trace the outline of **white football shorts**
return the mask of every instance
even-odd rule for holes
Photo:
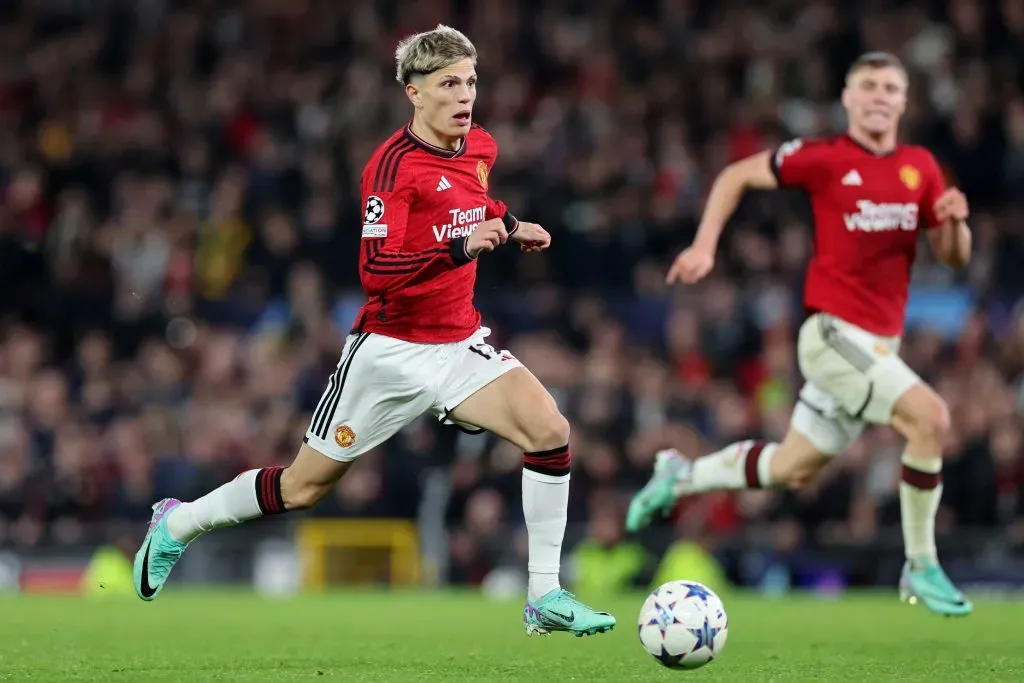
[[[890,425],[895,404],[904,393],[921,380],[918,376],[899,356],[900,338],[878,336],[832,315],[818,313],[809,317],[800,328],[797,349],[799,365],[806,382],[801,391],[792,416],[791,426],[806,438],[825,455],[839,455],[861,434],[867,424]]]
[[[447,414],[479,390],[507,372],[523,365],[508,351],[495,349],[485,341],[491,330],[482,326],[469,338],[460,342],[437,344],[415,343],[373,333],[351,334],[346,341],[340,360],[318,404],[304,439],[311,447],[330,458],[340,461],[351,461],[382,443],[426,412],[434,414],[440,421],[467,429],[471,425],[457,425]]]

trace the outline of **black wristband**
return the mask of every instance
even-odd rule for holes
[[[519,221],[509,212],[507,212],[501,219],[506,229],[508,235],[510,236],[518,229]]]
[[[450,242],[450,255],[453,262],[458,266],[468,263],[475,258],[469,255],[467,248],[467,237],[454,238]]]

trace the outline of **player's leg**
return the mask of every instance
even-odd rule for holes
[[[939,565],[935,539],[935,520],[942,494],[942,453],[949,430],[949,411],[943,400],[926,384],[918,382],[900,394],[893,407],[891,425],[907,439],[902,458],[902,474],[899,492],[906,561],[900,583],[901,599],[914,603],[919,599],[931,610],[943,614],[959,616],[971,613],[974,606],[954,585]]]
[[[291,465],[284,467],[272,467],[249,470],[195,501],[175,505],[172,513],[168,513],[168,530],[175,540],[187,544],[202,534],[226,526],[232,526],[258,517],[311,508],[329,492],[352,464],[352,460],[336,460],[318,451],[307,443],[303,443]]]
[[[838,399],[847,413],[868,423],[894,426],[906,439],[900,488],[902,522],[907,562],[901,582],[901,594],[904,599],[919,598],[933,611],[949,615],[964,615],[973,611],[970,602],[952,584],[939,565],[935,548],[934,527],[941,494],[941,456],[949,427],[948,410],[941,398],[900,359],[898,340],[878,338],[830,316],[816,316],[801,328],[801,365],[805,373]]]
[[[194,501],[185,503],[173,498],[161,500],[152,507],[154,511],[146,537],[135,559],[134,574],[137,593],[144,600],[153,600],[162,589],[173,567],[193,540],[204,533],[223,527],[236,525],[265,515],[274,515],[311,507],[323,497],[343,475],[352,463],[330,459],[304,443],[292,464],[287,467],[272,467],[249,470]]]
[[[862,432],[862,426],[844,417],[831,397],[809,382],[801,392],[800,399],[794,410],[790,428],[781,443],[751,440],[731,444],[716,452],[692,460],[674,449],[658,452],[653,475],[644,488],[633,497],[628,510],[626,524],[628,530],[634,532],[650,523],[656,515],[667,515],[681,497],[712,491],[790,487],[797,490],[812,481],[831,458],[842,452]]]
[[[559,576],[562,543],[566,524],[570,474],[569,425],[554,400],[540,382],[507,351],[496,351],[484,342],[485,330],[467,345],[461,361],[455,364],[449,387],[438,408],[450,421],[487,430],[519,447],[525,453],[522,480],[522,504],[529,537],[529,587],[524,616],[527,632],[544,634],[557,630],[582,635],[610,630],[615,625],[615,619],[580,602],[560,587]]]
[[[203,533],[268,515],[276,515],[312,507],[330,491],[356,458],[384,441],[431,406],[432,399],[421,383],[421,376],[405,369],[426,367],[422,345],[411,345],[376,335],[352,335],[347,341],[341,359],[318,405],[297,456],[289,467],[271,467],[249,470],[194,501],[183,503],[174,498],[157,502],[147,535],[135,559],[135,585],[140,598],[151,601],[163,589],[171,570],[189,544]]]
[[[940,501],[942,488],[941,477],[942,461],[941,456],[949,426],[948,410],[943,401],[924,383],[916,383],[897,400],[893,410],[892,426],[907,439],[902,458],[902,472],[900,492],[902,523],[907,559],[913,563],[936,560],[937,554],[934,531],[934,521]]]

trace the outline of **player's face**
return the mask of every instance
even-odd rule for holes
[[[901,70],[892,67],[872,68],[867,67],[859,70],[850,75],[843,93],[843,103],[846,109],[852,126],[874,135],[884,135],[895,131],[906,106],[907,85],[905,75]]]
[[[471,126],[473,106],[476,98],[477,75],[472,61],[468,58],[429,74],[410,87],[414,89],[410,96],[424,121],[435,133],[444,138],[461,138],[467,134]]]

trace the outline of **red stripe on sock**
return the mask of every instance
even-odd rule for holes
[[[937,473],[930,473],[915,469],[904,464],[902,467],[902,480],[909,485],[915,488],[927,490],[937,488],[941,483],[941,472]]]
[[[539,467],[552,468],[559,469],[569,467],[571,462],[571,456],[566,452],[564,455],[553,457],[533,457],[528,455],[524,456],[524,463],[530,464]]]
[[[747,487],[751,489],[757,489],[762,488],[758,472],[758,466],[761,455],[766,445],[766,442],[760,441],[756,441],[751,446],[747,453],[745,461],[745,475]]]
[[[524,453],[524,466],[533,471],[554,476],[563,476],[568,473],[571,466],[571,453],[568,445],[555,449],[544,451]]]
[[[284,513],[283,504],[279,491],[279,481],[284,467],[277,466],[262,469],[258,472],[256,482],[256,492],[261,511],[266,515]]]

